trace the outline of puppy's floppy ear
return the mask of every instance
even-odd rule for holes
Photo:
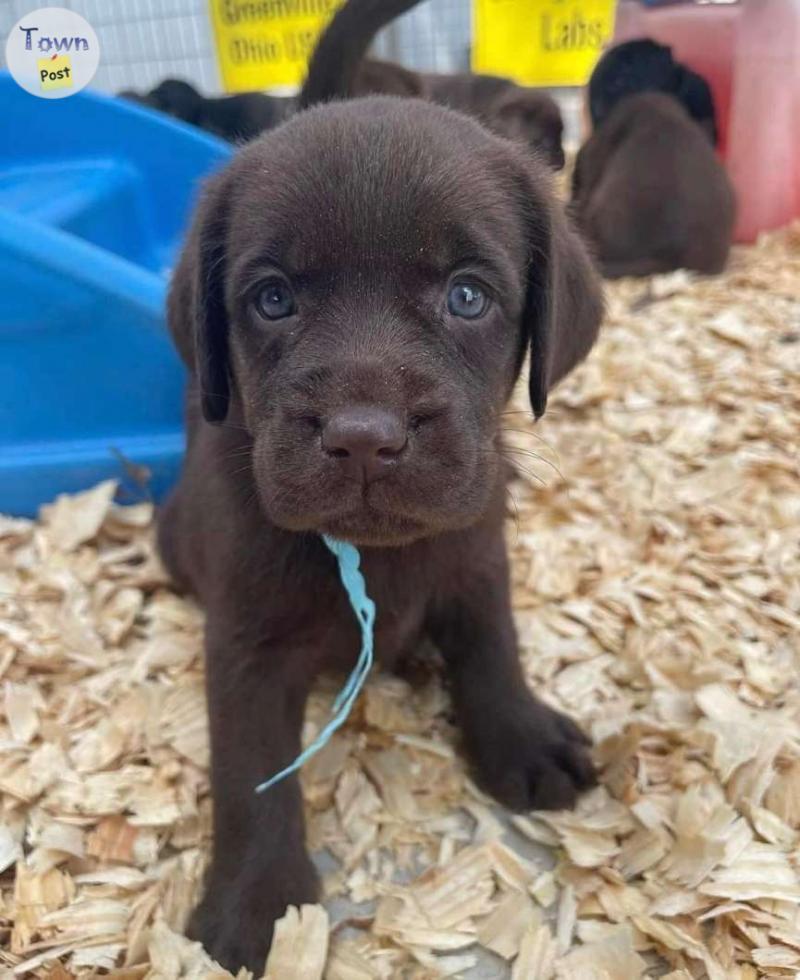
[[[225,299],[228,175],[224,172],[212,179],[206,187],[173,277],[168,299],[168,324],[177,348],[187,366],[196,375],[200,390],[203,415],[208,422],[221,423],[227,415],[230,393],[228,338],[228,320]]]
[[[600,279],[583,241],[569,220],[561,203],[555,199],[546,176],[540,173],[529,173],[527,179],[526,209],[529,240],[529,261],[526,303],[523,317],[530,348],[529,392],[532,409],[536,419],[544,414],[549,390],[586,356],[596,340],[604,309]]]

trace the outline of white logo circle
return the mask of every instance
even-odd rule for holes
[[[99,43],[93,28],[83,17],[73,11],[59,7],[44,7],[24,16],[14,25],[6,41],[6,62],[11,75],[20,86],[32,94],[47,99],[65,98],[83,89],[94,78],[99,62]]]

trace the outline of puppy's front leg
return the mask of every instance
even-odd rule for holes
[[[448,664],[455,707],[461,726],[465,748],[479,784],[503,804],[514,810],[555,809],[573,806],[579,793],[595,784],[595,775],[588,751],[588,740],[570,719],[539,701],[528,689],[518,657],[516,636],[511,613],[507,561],[504,544],[499,531],[485,547],[475,548],[474,566],[462,573],[456,589],[438,605],[432,625],[432,633]]]
[[[211,610],[206,631],[207,684],[211,741],[214,812],[213,854],[204,898],[191,919],[188,935],[203,942],[213,957],[235,974],[243,965],[261,975],[271,940],[274,922],[288,907],[317,899],[318,877],[305,849],[302,800],[298,777],[289,775],[262,794],[255,794],[256,785],[290,763],[300,750],[300,734],[307,692],[313,677],[313,658],[308,648],[282,637],[280,643],[267,643],[242,615],[220,615]]]

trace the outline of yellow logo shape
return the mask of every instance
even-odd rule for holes
[[[71,60],[68,55],[56,55],[46,59],[39,59],[37,65],[41,87],[43,91],[74,86]]]

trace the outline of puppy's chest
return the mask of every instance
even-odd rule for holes
[[[401,660],[415,651],[420,644],[424,634],[426,602],[423,596],[389,594],[379,591],[370,593],[376,604],[376,617],[374,631],[374,652],[376,662],[384,669],[391,669]],[[352,610],[340,606],[326,633],[324,658],[326,667],[334,669],[350,669],[355,661],[361,645],[360,631]]]

